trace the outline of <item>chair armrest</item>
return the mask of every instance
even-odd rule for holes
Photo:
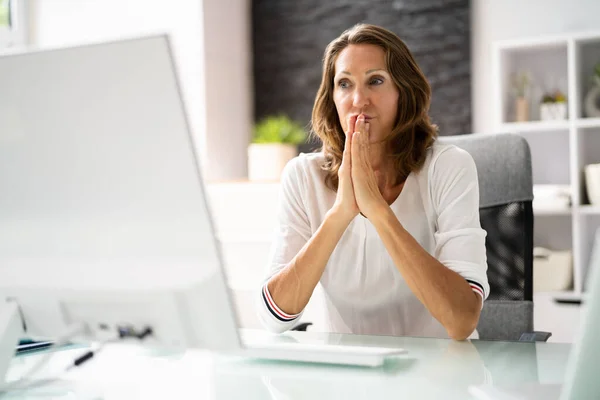
[[[551,332],[538,331],[534,331],[532,332],[527,332],[522,334],[519,340],[519,341],[524,342],[547,342],[548,339],[552,336]]]

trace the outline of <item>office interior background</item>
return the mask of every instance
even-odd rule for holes
[[[269,116],[284,115],[304,128],[308,127],[313,100],[320,81],[322,53],[327,43],[356,22],[379,24],[398,33],[413,52],[433,87],[432,119],[440,128],[440,135],[512,132],[522,134],[531,146],[534,181],[535,250],[534,275],[535,330],[553,332],[550,341],[573,342],[581,312],[578,302],[584,292],[588,266],[600,248],[594,235],[600,224],[600,178],[594,164],[600,163],[600,123],[596,87],[600,87],[600,2],[590,0],[181,0],[169,2],[149,0],[12,0],[15,11],[9,28],[0,18],[0,48],[63,46],[167,31],[171,36],[192,131],[201,161],[231,287],[235,293],[239,316],[244,327],[259,327],[252,307],[263,279],[275,223],[278,188],[277,178],[249,177],[249,155],[256,123]],[[316,292],[304,316],[314,324],[310,329],[321,329],[320,294]],[[319,144],[305,141],[294,150],[310,151]],[[555,302],[557,298],[575,300],[571,302]]]

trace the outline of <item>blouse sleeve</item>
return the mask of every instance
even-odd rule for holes
[[[266,285],[269,279],[283,269],[298,253],[311,237],[311,229],[302,196],[303,182],[300,157],[296,157],[287,164],[282,173],[277,214],[277,225],[270,253],[266,276],[259,291],[257,299],[257,311],[260,321],[267,330],[274,332],[283,332],[293,327],[298,321],[302,313],[296,314],[287,314],[278,307],[273,300]]]
[[[430,171],[431,193],[432,201],[437,213],[437,220],[435,236],[435,257],[444,265],[462,276],[469,284],[474,292],[482,296],[482,304],[489,294],[489,286],[487,278],[487,263],[485,242],[486,232],[481,228],[479,214],[479,190],[476,166],[470,154],[459,148],[452,146],[442,150]]]

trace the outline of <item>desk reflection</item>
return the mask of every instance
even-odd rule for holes
[[[370,368],[237,359],[221,359],[215,365],[216,399],[239,399],[242,393],[245,399],[267,399],[280,400],[325,398],[330,399],[363,399],[392,398],[425,399],[429,398],[444,399],[469,399],[468,387],[472,385],[489,384],[493,382],[491,370],[487,368],[478,346],[469,341],[460,342],[440,339],[384,337],[325,334],[310,338],[311,343],[393,347],[402,347],[408,349],[408,354],[389,359],[381,368]],[[278,337],[274,340],[288,342],[298,340],[291,334]],[[482,351],[490,353],[497,350],[484,345]],[[301,342],[309,342],[304,336]]]

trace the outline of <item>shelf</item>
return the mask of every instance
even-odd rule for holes
[[[587,298],[585,294],[577,293],[573,291],[567,291],[565,292],[557,292],[553,293],[553,298],[556,303],[563,304],[571,304],[576,305],[580,303]]]
[[[569,290],[559,291],[536,291],[532,294],[535,296],[545,296],[555,298],[560,298],[571,299],[569,298],[578,299],[582,297],[581,293],[576,292],[571,289],[567,289]]]
[[[542,132],[568,130],[569,128],[569,120],[562,120],[560,121],[537,121],[519,122],[503,123],[500,127],[501,132]],[[600,128],[600,118],[580,118],[575,120],[575,126],[578,128]]]
[[[600,128],[600,118],[580,118],[582,119],[577,119],[575,122],[576,127],[581,128]]]
[[[556,209],[548,208],[542,208],[538,209],[534,208],[533,212],[535,216],[568,216],[572,214],[572,209],[568,208],[554,208]]]
[[[517,51],[538,50],[541,48],[546,48],[567,47],[569,38],[563,35],[564,36],[551,36],[543,38],[517,39],[510,39],[498,41],[495,44],[498,49],[505,51]]]
[[[579,207],[579,209],[581,214],[592,215],[600,215],[600,206],[588,205],[583,205]]]
[[[583,44],[592,42],[593,43],[598,42],[600,39],[600,31],[595,31],[597,32],[587,32],[574,35],[573,34],[573,39],[579,44]]]
[[[600,163],[600,116],[595,118],[585,110],[585,97],[589,90],[590,78],[600,57],[600,31],[548,36],[494,42],[492,57],[492,92],[494,132],[519,134],[527,140],[531,153],[533,182],[542,185],[570,185],[573,204],[570,209],[565,207],[534,207],[533,212],[536,220],[534,226],[534,243],[550,248],[571,250],[573,255],[572,266],[573,290],[564,292],[540,293],[535,295],[549,300],[560,299],[565,306],[581,299],[590,257],[595,244],[596,231],[600,228],[600,205],[587,204],[586,185],[583,172],[586,165]],[[540,101],[546,93],[560,90],[568,99],[567,119],[558,121],[541,121]],[[523,113],[515,99],[517,88],[519,75],[527,73],[530,79],[525,91],[529,107],[525,122],[512,122]]]
[[[546,291],[534,292],[533,295],[535,297],[543,297],[552,298],[553,300],[574,301],[580,300],[586,296],[581,293],[571,289],[563,291]]]
[[[568,131],[569,127],[569,120],[562,120],[560,121],[535,121],[521,122],[505,123],[501,125],[500,130],[503,132],[523,133],[528,132],[540,132],[559,131],[561,130]]]

